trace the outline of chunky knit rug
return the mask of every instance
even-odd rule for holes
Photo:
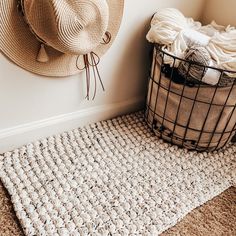
[[[212,154],[191,152],[164,143],[151,133],[143,120],[143,113],[137,113],[102,122],[36,142],[0,156],[0,177],[11,196],[14,207],[26,235],[64,236],[71,235],[157,235],[175,224],[193,209],[211,199],[236,183],[236,146],[229,146],[223,150]]]

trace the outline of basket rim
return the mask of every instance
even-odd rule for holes
[[[197,62],[184,59],[173,55],[174,54],[169,53],[161,48],[163,47],[161,46],[165,46],[157,43],[154,43],[154,47],[159,51],[171,57],[175,60],[177,60],[175,59],[179,60],[183,62],[186,62],[192,65],[192,64],[194,65],[201,66],[208,69],[213,69],[219,71],[222,75],[225,72],[235,74],[235,77],[231,77],[229,78],[235,79],[236,82],[236,70],[227,70],[219,68],[212,66],[206,66],[202,64]]]

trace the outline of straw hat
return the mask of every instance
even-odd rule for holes
[[[85,67],[85,56],[92,52],[94,58],[98,60],[109,48],[117,35],[123,14],[124,0],[72,0],[68,1],[64,0],[18,0],[0,0],[0,50],[8,57],[19,66],[34,73],[47,76],[66,76],[78,73]]]

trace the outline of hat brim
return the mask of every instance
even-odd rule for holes
[[[0,5],[0,46],[0,50],[17,65],[29,71],[40,75],[61,77],[66,76],[73,75],[82,71],[78,67],[82,69],[84,65],[82,56],[74,55],[64,54],[50,47],[45,47],[50,60],[46,63],[37,62],[36,58],[40,48],[40,43],[31,32],[17,9],[17,0],[1,0]],[[111,41],[107,44],[102,44],[93,51],[100,57],[110,48],[118,32],[123,14],[124,4],[124,0],[107,0],[109,7],[109,15],[110,13],[108,29],[112,36]]]

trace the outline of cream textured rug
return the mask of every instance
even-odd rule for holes
[[[0,156],[0,177],[10,195],[17,215],[26,235],[139,235],[157,235],[175,224],[193,209],[211,199],[236,183],[236,146],[231,146],[219,152],[213,154],[190,152],[164,143],[152,134],[143,121],[143,113],[137,113],[111,120],[100,122],[85,128],[79,129],[40,141],[34,143]]]

